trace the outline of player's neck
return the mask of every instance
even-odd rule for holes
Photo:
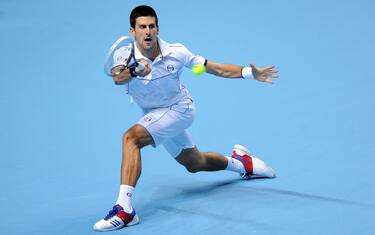
[[[161,51],[160,52],[159,42],[157,42],[155,47],[154,47],[149,50],[141,50],[141,53],[146,57],[152,61],[159,55]]]

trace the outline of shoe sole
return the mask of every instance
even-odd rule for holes
[[[105,232],[117,230],[121,229],[125,227],[131,226],[139,224],[139,220],[140,221],[138,216],[137,214],[132,218],[134,219],[127,224],[127,225],[120,227],[116,227],[108,229],[100,229],[102,230],[96,229],[94,227],[94,231],[101,232]]]
[[[128,226],[132,226],[138,224],[139,224],[139,218],[137,214],[136,214],[131,222],[130,222],[125,226],[127,227]]]

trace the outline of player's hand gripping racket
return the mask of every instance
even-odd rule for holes
[[[112,77],[118,75],[122,72],[127,69],[133,69],[137,68],[138,70],[142,70],[146,67],[141,63],[138,63],[134,55],[134,42],[132,38],[127,36],[122,36],[112,45],[107,54],[104,65],[104,70],[107,75]]]

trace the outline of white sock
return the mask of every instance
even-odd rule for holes
[[[132,210],[131,199],[133,195],[134,191],[134,187],[127,185],[120,185],[120,190],[116,204],[119,204],[122,208],[123,206],[124,211],[128,213],[131,213]]]
[[[239,173],[246,173],[245,167],[244,166],[241,161],[238,160],[234,158],[230,157],[226,157],[228,160],[228,164],[226,170],[233,171]]]

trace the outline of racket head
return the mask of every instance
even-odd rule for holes
[[[104,64],[104,70],[105,74],[112,77],[117,75],[123,71],[123,70],[128,68],[132,66],[138,66],[134,56],[134,42],[132,38],[128,36],[122,36],[116,40],[110,48],[106,56]]]

